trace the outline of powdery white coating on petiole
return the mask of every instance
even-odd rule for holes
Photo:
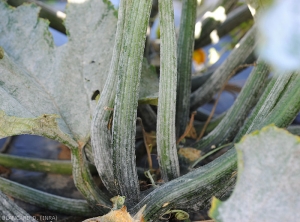
[[[173,6],[171,0],[159,0],[159,10],[161,33],[161,59],[159,93],[158,107],[157,136],[157,143],[158,157],[163,180],[166,182],[180,176],[176,144],[175,131],[176,98],[177,80],[177,66],[176,45],[174,21]]]
[[[139,91],[139,88],[143,58],[147,27],[149,20],[152,3],[152,1],[146,1],[142,0],[138,1],[132,1],[124,28],[124,38],[119,62],[118,73],[117,92],[114,106],[113,127],[113,149],[112,153],[114,181],[120,195],[126,196],[126,205],[130,206],[138,202],[140,191],[135,160],[135,139],[136,129],[135,129]]]

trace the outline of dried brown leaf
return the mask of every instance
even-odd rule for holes
[[[193,162],[200,158],[201,156],[201,151],[194,148],[188,147],[184,147],[186,148],[181,148],[179,149],[178,154],[182,156],[186,159],[191,162]]]

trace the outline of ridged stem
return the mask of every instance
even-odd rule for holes
[[[126,196],[126,205],[130,206],[138,202],[139,198],[140,192],[135,159],[135,144],[136,122],[138,100],[139,88],[144,49],[146,36],[146,32],[149,20],[152,3],[152,1],[136,0],[132,2],[129,16],[127,17],[128,23],[125,24],[125,28],[123,48],[120,55],[118,74],[118,82],[117,91],[114,108],[113,125],[113,166],[114,180],[117,188],[120,195]]]
[[[211,197],[214,195],[221,197],[228,192],[228,188],[233,186],[235,180],[231,173],[236,169],[236,159],[235,150],[232,149],[219,158],[208,164],[169,182],[157,188],[140,201],[130,212],[134,215],[142,206],[146,205],[146,208],[143,214],[146,220],[151,220],[155,221],[166,212],[171,209],[189,209],[195,211],[209,207]]]
[[[249,77],[242,90],[238,96],[233,106],[231,107],[222,120],[214,130],[194,145],[204,153],[206,153],[210,150],[212,145],[218,146],[229,142],[233,139],[240,128],[243,124],[249,113],[258,100],[260,95],[267,84],[267,80],[269,73],[269,69],[267,65],[263,62],[258,62],[258,63],[251,73]]]
[[[89,170],[88,164],[82,147],[78,147],[78,149],[71,149],[71,153],[72,167],[73,171],[72,173],[74,181],[76,187],[85,198],[88,202],[91,207],[97,212],[102,214],[107,212],[107,206],[108,208],[111,204],[110,199],[103,191],[102,192],[96,184]]]
[[[241,40],[237,46],[233,49],[231,53],[225,61],[217,69],[209,78],[205,83],[205,84],[192,93],[191,98],[191,109],[194,110],[198,107],[205,104],[205,103],[210,101],[213,97],[220,89],[233,70],[243,63],[246,59],[253,51],[256,45],[255,39],[256,35],[256,28],[252,27],[248,32]]]
[[[98,214],[90,208],[88,204],[85,200],[74,199],[68,198],[63,197],[47,193],[34,189],[0,177],[0,190],[4,193],[12,197],[34,205],[50,210],[68,215],[88,216],[92,216]],[[107,208],[103,213],[109,211]]]
[[[189,209],[196,210],[206,208],[210,205],[211,196],[222,196],[228,193],[230,189],[234,185],[235,177],[234,171],[236,171],[236,153],[233,148],[226,153],[205,166],[197,168],[197,169],[179,178],[173,180],[156,189],[149,194],[142,200],[131,210],[131,214],[137,212],[140,208],[146,204],[147,206],[144,212],[145,220],[150,219],[154,220],[158,218],[171,208],[182,209]],[[300,101],[299,97],[300,91],[300,75],[298,73],[292,76],[294,81],[289,81],[288,86],[279,100],[266,118],[262,123],[255,126],[256,130],[268,124],[273,123],[279,127],[287,127],[299,112],[300,108]]]
[[[103,183],[109,192],[114,196],[118,194],[118,190],[114,182],[113,164],[112,155],[112,145],[111,124],[113,113],[113,109],[116,92],[117,84],[117,76],[119,65],[120,56],[123,46],[125,36],[124,32],[126,20],[130,15],[129,12],[132,0],[121,0],[119,5],[118,18],[117,28],[115,42],[111,64],[107,79],[99,100],[97,105],[95,111],[92,121],[91,130],[91,141],[93,150],[95,166]]]
[[[176,99],[177,77],[176,43],[174,22],[173,1],[171,0],[159,0],[159,12],[161,36],[161,45],[160,78],[159,89],[157,131],[157,149],[160,168],[163,180],[166,182],[180,176],[176,144],[175,120],[176,110]]]
[[[266,118],[277,103],[282,95],[284,91],[289,85],[291,81],[292,73],[287,73],[285,74],[273,76],[271,80],[268,84],[263,94],[249,117],[243,127],[239,132],[233,141],[238,142],[241,138],[242,136],[253,131],[253,130],[258,128],[256,127],[262,123],[260,122],[264,122]]]
[[[4,221],[4,222],[8,221],[11,222],[20,221],[36,222],[36,220],[32,217],[5,195],[1,192],[0,193],[0,221]]]
[[[272,124],[272,123],[279,127],[286,127],[291,124],[291,123],[299,112],[300,110],[300,97],[299,99],[300,91],[300,73],[298,73],[300,72],[294,73],[290,80],[285,88],[285,89],[279,100],[274,107],[269,113],[267,117],[261,122],[257,124],[259,126],[253,127],[254,131],[255,129],[259,129],[266,125]]]
[[[258,102],[254,108],[251,114],[246,121],[243,126],[240,130],[237,135],[234,139],[234,142],[238,142],[242,137],[244,135],[245,135],[253,121],[260,109],[260,108],[264,103],[266,99],[273,87],[276,81],[276,79],[272,77],[265,89]]]
[[[278,76],[276,81],[273,87],[266,98],[264,102],[260,108],[256,116],[253,120],[247,132],[248,133],[253,129],[255,125],[259,125],[264,121],[266,117],[274,107],[278,101],[280,97],[284,91],[290,84],[292,73],[283,73]]]
[[[177,45],[177,90],[176,113],[176,135],[178,139],[184,132],[186,128],[188,121],[190,109],[189,108],[190,104],[191,84],[191,78],[192,56],[194,49],[194,37],[196,14],[197,4],[197,0],[183,1],[181,17],[179,35]]]

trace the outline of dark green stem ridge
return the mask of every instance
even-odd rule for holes
[[[250,124],[248,131],[245,133],[249,133],[256,127],[253,127],[259,125],[263,122],[264,122],[269,113],[270,113],[280,99],[285,90],[289,88],[293,81],[291,79],[293,74],[291,73],[284,73],[277,76],[277,79],[273,87],[266,98],[263,104],[261,105],[259,110],[257,114],[253,120],[251,126]]]
[[[266,99],[273,87],[276,81],[276,78],[271,78],[271,79],[265,89],[260,98],[258,102],[254,108],[251,114],[246,121],[237,135],[234,139],[234,142],[238,142],[242,137],[242,136],[246,134],[249,128],[260,109],[260,108],[264,103]]]
[[[93,150],[94,158],[94,162],[100,177],[104,185],[110,193],[114,196],[118,194],[118,190],[115,184],[114,179],[113,167],[112,152],[112,138],[110,126],[109,126],[112,119],[113,113],[113,108],[116,94],[117,82],[117,75],[119,67],[120,57],[121,51],[123,47],[125,35],[125,26],[126,20],[130,15],[131,0],[121,0],[118,13],[118,18],[116,36],[113,54],[109,72],[105,85],[98,102],[93,117],[91,127],[91,141]]]
[[[107,207],[111,206],[110,198],[102,191],[98,187],[93,179],[89,169],[85,154],[84,153],[82,149],[84,149],[82,147],[78,147],[78,149],[72,149],[71,152],[73,175],[75,185],[88,202],[90,206],[91,207],[97,212],[103,214],[107,213]]]
[[[222,196],[228,192],[228,188],[233,186],[235,180],[232,174],[236,168],[236,159],[235,150],[232,149],[214,161],[187,174],[164,184],[153,191],[138,203],[130,212],[134,215],[142,206],[146,205],[146,208],[143,214],[146,220],[150,219],[154,221],[169,210],[172,209],[184,209],[197,211],[198,210],[210,206],[210,200],[213,195]]]
[[[253,130],[258,129],[257,126],[261,124],[261,122],[265,121],[265,119],[280,99],[284,91],[288,87],[291,82],[292,73],[285,73],[287,74],[277,75],[273,76],[263,93],[254,109],[241,130],[239,132],[233,141],[238,142],[241,138],[242,136],[253,131]],[[283,109],[285,108],[284,106]]]
[[[192,56],[194,48],[194,37],[196,16],[197,0],[183,1],[181,17],[179,35],[177,43],[177,90],[176,113],[176,135],[178,139],[184,132],[186,128],[188,121],[190,109],[189,110],[190,105],[191,83],[191,77],[192,69],[191,71],[192,63]]]
[[[234,48],[231,53],[228,57],[217,69],[209,78],[204,85],[199,88],[191,94],[191,109],[195,110],[198,107],[210,101],[213,97],[220,89],[224,83],[228,78],[233,70],[243,63],[249,55],[253,52],[256,45],[255,39],[256,35],[256,28],[252,27],[244,37],[242,38],[237,47]]]
[[[267,80],[269,73],[269,69],[267,65],[263,62],[259,61],[256,66],[253,70],[243,88],[236,100],[234,104],[228,111],[225,116],[215,129],[201,140],[195,144],[197,148],[201,150],[204,154],[210,151],[212,145],[220,146],[221,145],[230,142],[236,135],[240,128],[243,124],[249,113],[253,107],[257,102],[261,94],[263,89],[267,86]]]
[[[157,218],[165,212],[172,208],[181,209],[189,208],[195,210],[209,206],[211,196],[218,194],[219,195],[225,194],[233,184],[234,177],[232,174],[236,169],[236,153],[234,149],[231,149],[220,157],[210,163],[191,172],[179,178],[173,180],[156,189],[149,194],[134,207],[131,212],[137,212],[143,205],[148,204],[144,212],[145,219],[153,219]],[[299,112],[300,108],[300,101],[299,97],[300,89],[300,77],[299,73],[295,73],[292,77],[284,91],[275,106],[270,112],[266,118],[262,123],[256,125],[253,129],[258,129],[268,124],[273,123],[279,127],[287,127]],[[266,91],[270,91],[272,87],[268,87]],[[272,81],[270,86],[274,86],[274,82]]]
[[[176,43],[174,22],[173,1],[171,0],[159,0],[159,12],[161,36],[161,48],[160,75],[159,90],[157,122],[157,146],[158,158],[162,177],[165,182],[174,179],[180,175],[176,144],[175,120],[176,110],[176,99],[177,77]]]
[[[126,196],[126,205],[130,206],[138,202],[140,193],[139,185],[135,160],[135,146],[136,120],[139,88],[144,49],[146,36],[146,32],[149,20],[152,3],[152,1],[135,0],[137,1],[132,1],[132,5],[128,18],[127,16],[128,23],[125,24],[125,29],[123,46],[120,57],[118,72],[118,79],[117,90],[114,108],[113,125],[113,166],[114,180],[117,188],[120,195]]]
[[[0,194],[0,216],[1,214],[0,221],[7,222],[5,221],[14,222],[17,220],[18,217],[18,221],[22,221],[35,222],[37,221],[27,213],[4,194],[1,191]]]
[[[47,193],[28,187],[0,177],[0,190],[4,193],[14,198],[19,199],[25,202],[50,210],[68,215],[88,216],[92,216],[96,214],[89,206],[85,200],[81,200],[62,197]],[[106,209],[103,213],[108,212],[108,209]]]
[[[269,124],[274,124],[278,127],[287,128],[300,111],[300,101],[299,97],[300,89],[300,72],[297,73],[282,73],[276,76],[271,80],[262,96],[245,125],[235,138],[233,142],[239,142],[243,135],[253,132],[254,130],[258,130]],[[255,119],[260,119],[261,122],[258,121],[254,122]]]
[[[257,124],[257,127],[253,127],[252,131],[258,129],[259,129],[266,125],[273,124],[274,124],[279,127],[285,127],[289,126],[299,112],[300,110],[300,97],[299,99],[300,91],[300,73],[296,71],[292,76],[279,99],[279,100],[274,107],[263,121]],[[283,72],[281,75],[285,75]]]

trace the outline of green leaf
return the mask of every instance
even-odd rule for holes
[[[228,222],[237,221],[295,221],[299,216],[299,204],[298,197],[300,193],[300,189],[298,185],[300,180],[300,165],[299,161],[300,145],[300,138],[291,134],[284,130],[271,125],[244,137],[236,146],[238,157],[238,177],[236,186],[232,195],[227,201],[220,203],[214,200],[210,212],[210,216],[216,221]]]

